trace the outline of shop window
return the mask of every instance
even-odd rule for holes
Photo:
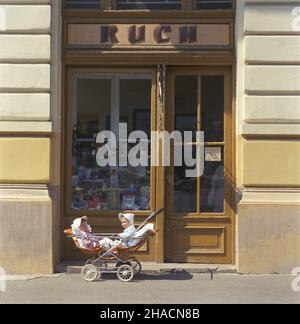
[[[68,9],[100,9],[101,4],[101,0],[66,0],[65,3],[65,8]]]
[[[224,78],[221,74],[220,76],[202,76],[201,81],[201,130],[204,131],[205,139],[206,142],[224,142]]]
[[[188,9],[206,10],[221,9],[233,9],[233,0],[192,0],[188,1],[180,0],[113,0],[106,2],[103,6],[107,6],[106,10],[114,9],[121,10],[179,10],[183,8]],[[102,4],[102,0],[65,0],[65,9],[101,9]]]
[[[222,9],[232,9],[233,3],[233,1],[231,0],[197,0],[197,9],[202,10]]]
[[[96,154],[101,145],[95,141],[100,131],[110,130],[115,134],[117,141],[117,155],[120,150],[120,143],[118,139],[119,123],[126,123],[128,134],[137,130],[150,135],[151,125],[151,101],[152,79],[145,77],[119,77],[113,76],[101,77],[84,77],[78,76],[75,80],[73,91],[75,95],[73,106],[72,171],[72,191],[71,204],[73,209],[86,210],[101,210],[105,211],[116,210],[150,210],[150,179],[151,171],[150,162],[145,166],[141,165],[133,166],[129,163],[121,164],[118,156],[117,161],[117,166],[110,166],[100,167],[97,162]],[[127,142],[128,151],[138,143]],[[147,140],[148,149],[146,159],[150,159],[150,144]],[[124,138],[119,139],[128,141]]]
[[[222,213],[224,210],[224,147],[209,146],[209,144],[205,146],[205,152],[206,158],[204,164],[204,171],[201,177],[200,182],[200,212],[203,213],[211,212],[214,213]],[[218,158],[212,158],[209,156],[217,156],[218,154]]]
[[[197,109],[198,105],[197,101],[198,95],[198,75],[193,76],[180,76],[176,77],[175,84],[175,118],[174,122],[175,130],[180,131],[183,139],[184,132],[188,131],[193,132],[193,141],[195,141],[195,132],[197,129]],[[178,213],[189,212],[196,212],[197,208],[197,178],[190,178],[186,177],[186,166],[174,166],[174,211]],[[185,145],[191,145],[195,154],[195,143],[189,143]],[[182,150],[184,150],[183,146]]]
[[[201,178],[200,187],[201,188],[200,195],[200,212],[212,212],[219,213],[223,212],[224,190],[224,114],[224,75],[212,75],[210,76],[202,76],[201,81],[201,130],[204,131],[205,147],[205,153],[204,172]]]
[[[121,10],[136,9],[142,9],[163,10],[177,10],[181,9],[181,0],[145,0],[141,1],[139,0],[117,0],[117,9]]]
[[[179,213],[224,213],[224,83],[224,75],[184,75],[175,77],[175,102],[174,129],[179,130],[182,134],[187,131],[195,133],[198,129],[204,132],[204,168],[202,176],[200,178],[187,177],[186,173],[187,165],[179,166],[174,165],[174,180],[173,184],[174,196],[174,212]],[[185,142],[182,150],[187,149],[191,152],[194,160],[196,157],[196,138],[193,136],[192,142]],[[184,156],[183,150],[181,155]]]

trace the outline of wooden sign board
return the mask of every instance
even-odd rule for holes
[[[159,47],[166,48],[204,47],[208,46],[215,47],[222,47],[230,46],[230,24],[166,24],[164,25],[152,24],[74,24],[68,24],[68,46],[77,47],[116,48],[155,48]]]

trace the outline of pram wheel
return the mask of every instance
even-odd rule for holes
[[[95,281],[98,277],[98,271],[95,265],[91,264],[86,264],[82,269],[81,274],[85,281],[90,282]]]
[[[117,271],[117,276],[119,280],[124,282],[128,282],[132,280],[134,276],[134,272],[133,268],[129,265],[128,264],[124,264],[120,266]]]
[[[141,261],[138,261],[134,256],[133,258],[129,260],[130,264],[132,267],[134,271],[135,276],[136,275],[139,274],[142,270],[142,266],[140,262]]]

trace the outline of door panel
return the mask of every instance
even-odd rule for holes
[[[230,69],[222,68],[176,68],[168,70],[167,85],[167,128],[170,133],[175,130],[184,131],[204,131],[204,171],[200,177],[188,178],[185,173],[187,165],[177,166],[175,160],[166,171],[166,235],[166,261],[173,262],[233,263],[233,210],[234,202],[233,187],[232,148],[231,93],[232,85]],[[195,152],[196,144],[196,137],[192,136],[192,141],[183,144],[190,147]],[[173,145],[173,156],[176,149]]]

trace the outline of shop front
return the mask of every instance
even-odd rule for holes
[[[202,10],[192,0],[187,8],[187,1],[164,1],[142,2],[118,1],[114,10],[98,10],[99,0],[86,9],[81,1],[66,1],[63,13],[63,82],[64,86],[63,111],[64,139],[63,150],[63,170],[62,174],[63,194],[61,209],[63,227],[69,226],[76,217],[87,215],[95,232],[117,232],[121,230],[117,218],[118,212],[134,212],[137,225],[152,211],[159,208],[166,209],[156,220],[157,236],[139,251],[141,260],[163,262],[234,263],[235,194],[234,189],[234,122],[233,118],[234,80],[234,9],[231,2],[197,1],[198,5],[207,3],[207,10]],[[153,156],[165,154],[163,147],[152,140],[152,132],[164,132],[171,134],[176,130],[180,133],[204,131],[204,168],[201,176],[187,177],[187,165],[178,165],[174,160],[175,142],[171,141],[170,160],[167,165],[153,164]],[[97,140],[99,132],[110,131],[117,137],[116,146],[117,157],[115,165],[100,166],[97,155],[102,145]],[[127,163],[138,142],[132,139],[130,134],[141,130],[147,139],[144,163],[133,165]],[[63,239],[63,260],[82,259],[81,255],[73,249],[70,242]],[[194,136],[183,144],[182,151],[196,151],[196,140]],[[126,157],[117,154],[126,142]]]
[[[0,266],[9,274],[53,273],[62,261],[79,260],[83,257],[64,236],[63,231],[78,216],[87,215],[95,232],[118,232],[122,229],[116,215],[121,211],[134,212],[137,225],[153,210],[164,208],[164,212],[157,217],[154,225],[159,230],[154,238],[138,252],[141,261],[232,264],[241,273],[289,273],[300,263],[299,199],[300,195],[299,148],[300,98],[297,12],[294,1],[241,0],[237,1],[197,0],[65,0],[36,0],[32,1],[2,1],[0,12],[6,19],[0,27],[0,144]],[[98,159],[106,145],[99,134],[105,131],[116,137],[115,164],[101,165],[107,154]],[[203,130],[201,165],[196,167],[188,161],[178,163],[177,156],[197,156],[198,139],[194,134]],[[166,134],[171,138],[169,150],[152,138],[153,131]],[[179,145],[175,133],[181,138],[185,132],[192,132],[192,136]],[[151,163],[168,156],[168,163]],[[137,154],[137,147],[144,147]]]

